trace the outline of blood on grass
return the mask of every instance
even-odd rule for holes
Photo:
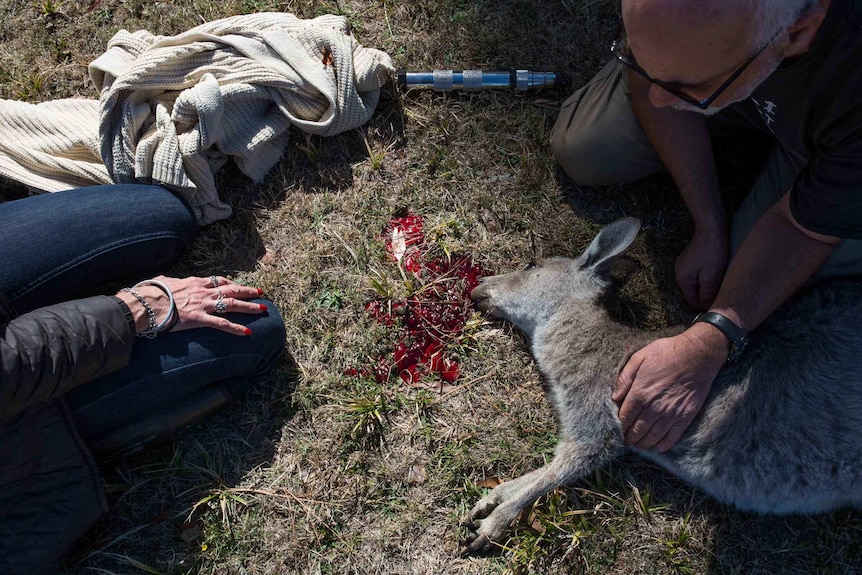
[[[489,274],[468,255],[457,255],[425,261],[423,219],[420,215],[408,214],[390,220],[385,229],[386,251],[392,260],[419,281],[421,286],[403,301],[375,300],[366,304],[366,311],[379,323],[397,330],[396,339],[391,353],[377,357],[369,367],[348,369],[346,374],[358,377],[372,376],[380,383],[387,381],[393,371],[408,385],[444,391],[460,377],[460,365],[448,356],[448,348],[461,342],[470,312],[470,291],[478,285],[480,278]]]

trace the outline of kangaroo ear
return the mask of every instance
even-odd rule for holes
[[[606,226],[602,229],[579,259],[579,267],[583,269],[596,267],[605,261],[621,253],[633,242],[640,228],[640,220],[633,218],[623,218]]]

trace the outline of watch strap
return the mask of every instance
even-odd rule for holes
[[[722,314],[715,312],[705,312],[698,315],[692,323],[705,322],[711,324],[722,332],[731,341],[731,347],[727,359],[727,363],[733,363],[737,361],[749,343],[749,335],[747,331],[741,328]]]

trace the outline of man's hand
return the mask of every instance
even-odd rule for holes
[[[701,409],[709,393],[713,380],[726,360],[729,347],[729,340],[715,327],[704,323],[697,323],[681,334],[653,342],[634,354],[620,373],[612,399],[620,405],[619,417],[622,423],[625,443],[640,449],[656,448],[663,452],[673,447]]]
[[[728,253],[728,242],[726,232],[720,228],[709,229],[697,228],[691,240],[678,258],[675,267],[675,279],[687,303],[698,309],[707,309],[713,302],[718,292],[727,265]]]

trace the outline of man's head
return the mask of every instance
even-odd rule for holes
[[[831,0],[622,0],[622,14],[631,52],[638,64],[649,76],[698,101],[709,97],[739,70],[744,67],[741,73],[724,89],[707,110],[701,110],[655,84],[650,88],[650,101],[657,107],[672,106],[677,108],[711,114],[730,104],[744,99],[777,68],[784,59],[799,56],[808,51],[828,9]]]

